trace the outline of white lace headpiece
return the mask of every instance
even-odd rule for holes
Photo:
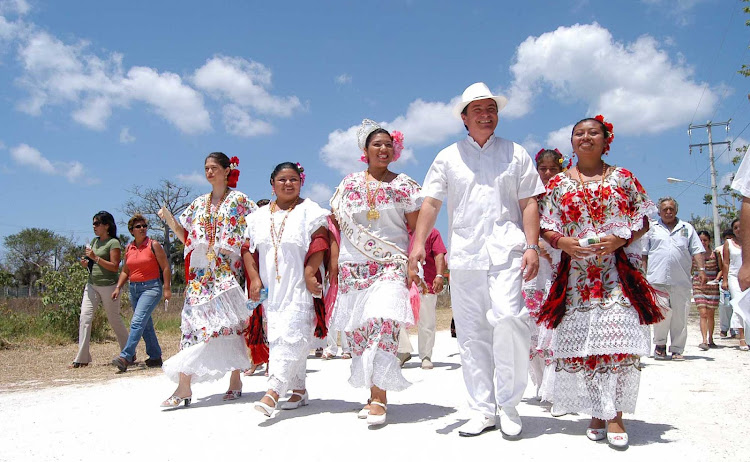
[[[374,121],[370,119],[364,119],[361,124],[357,131],[358,148],[361,150],[365,149],[365,144],[368,136],[374,131],[381,128],[383,128]]]

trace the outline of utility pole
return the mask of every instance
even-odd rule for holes
[[[692,148],[698,147],[702,153],[703,146],[708,146],[709,150],[709,155],[711,179],[712,206],[713,216],[714,244],[720,243],[721,235],[719,225],[718,200],[717,179],[713,146],[715,145],[726,144],[728,150],[731,150],[731,141],[713,142],[712,137],[712,126],[724,126],[727,132],[729,131],[729,126],[731,119],[727,121],[714,123],[710,121],[702,125],[689,125],[688,134],[690,137],[693,129],[707,128],[708,137],[708,143],[689,144],[690,152],[692,155]]]

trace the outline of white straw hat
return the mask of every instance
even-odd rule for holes
[[[461,114],[465,107],[473,101],[485,99],[492,99],[496,101],[499,113],[507,104],[507,98],[501,95],[493,95],[485,83],[481,82],[477,82],[466,88],[462,95],[461,100],[454,108],[453,113],[455,117],[461,119]]]

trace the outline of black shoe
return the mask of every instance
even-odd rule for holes
[[[161,357],[157,358],[147,358],[145,361],[146,366],[150,368],[158,367],[162,367],[163,362]]]

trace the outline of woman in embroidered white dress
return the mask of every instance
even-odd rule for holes
[[[329,324],[330,329],[345,331],[353,352],[349,382],[353,387],[370,388],[370,399],[359,415],[371,425],[382,425],[386,419],[386,391],[401,391],[411,384],[403,377],[397,356],[399,330],[415,322],[407,287],[407,261],[405,253],[409,240],[407,225],[414,230],[421,201],[419,197],[420,186],[406,175],[393,173],[387,167],[399,157],[403,136],[398,132],[389,133],[370,120],[365,119],[358,131],[358,144],[363,153],[361,160],[369,164],[364,171],[351,174],[345,177],[335,191],[331,204],[341,237],[339,249],[332,241],[332,262],[338,255],[338,269],[332,263],[331,276],[338,274],[338,295]]]
[[[614,136],[612,126],[600,116],[579,121],[573,128],[571,142],[578,161],[575,167],[557,175],[547,184],[547,192],[540,202],[540,216],[544,239],[563,252],[557,276],[539,316],[540,322],[555,328],[552,344],[555,366],[553,401],[557,412],[589,414],[592,418],[586,433],[589,439],[596,441],[606,437],[612,447],[627,447],[628,439],[621,412],[634,412],[640,377],[640,356],[649,354],[649,325],[661,319],[661,312],[656,303],[656,294],[643,276],[639,258],[629,252],[628,246],[648,230],[647,215],[655,213],[655,207],[636,178],[626,169],[608,165],[602,159]],[[579,242],[583,238],[594,238],[586,242]]]
[[[242,253],[247,269],[250,288],[250,300],[259,300],[261,287],[268,288],[268,299],[263,302],[267,324],[267,335],[269,347],[269,367],[268,390],[264,397],[255,404],[255,409],[270,417],[280,397],[285,396],[287,390],[292,389],[292,397],[281,405],[281,409],[294,409],[307,404],[308,394],[305,383],[307,356],[311,348],[316,321],[313,297],[322,297],[322,288],[315,276],[321,265],[327,245],[316,247],[311,251],[311,244],[319,240],[328,241],[327,218],[330,213],[311,200],[300,198],[300,190],[304,180],[304,174],[299,164],[284,162],[275,167],[271,175],[271,184],[277,199],[250,216],[245,235],[249,243],[249,252]],[[257,268],[252,255],[257,250],[260,262]]]
[[[164,363],[163,368],[167,376],[179,384],[173,395],[162,403],[162,407],[177,407],[183,402],[188,406],[192,396],[191,383],[216,380],[231,371],[229,388],[224,397],[226,401],[241,397],[242,384],[239,372],[250,367],[247,351],[242,333],[249,315],[246,305],[247,297],[237,281],[243,271],[240,250],[246,225],[246,216],[258,208],[245,194],[229,188],[235,186],[240,172],[236,167],[239,161],[235,156],[231,160],[223,153],[215,152],[208,155],[205,161],[205,175],[212,187],[212,192],[198,197],[179,217],[179,224],[167,220],[179,237],[187,230],[184,252],[187,257],[190,253],[190,268],[186,271],[188,282],[185,292],[185,302],[181,317],[182,338],[179,352]]]

